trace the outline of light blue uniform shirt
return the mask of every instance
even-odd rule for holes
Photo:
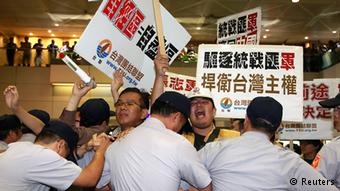
[[[268,140],[268,136],[259,132],[252,131],[244,133],[241,137],[223,140],[207,144],[203,149],[199,151],[199,155],[208,169],[212,179],[213,187],[214,191],[236,190],[245,191],[251,190],[266,191],[299,190],[331,191],[332,190],[337,191],[336,186],[331,186],[330,181],[327,185],[309,185],[308,180],[322,182],[328,181],[320,174],[304,161],[296,154],[290,151],[285,150],[274,145]]]
[[[340,136],[336,138],[335,138],[329,143],[323,146],[316,157],[316,158],[312,164],[316,163],[316,168],[323,176],[329,180],[333,180],[338,189],[340,189]],[[316,161],[319,160],[318,162]]]
[[[197,152],[193,146],[182,136],[166,128],[162,122],[155,118],[149,118],[143,123],[134,129],[124,138],[111,144],[106,152],[105,159],[105,165],[101,179],[96,188],[100,188],[111,182],[112,189],[118,191],[144,191],[177,191],[179,187],[181,179],[185,180],[196,187],[201,188],[205,188],[210,184],[211,180],[208,172],[200,160]]]

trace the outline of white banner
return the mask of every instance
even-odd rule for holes
[[[261,29],[261,20],[262,14],[261,9],[262,8],[259,7],[249,10],[236,14],[222,18],[217,20],[217,44],[247,44],[258,45],[260,41],[261,35],[260,37]]]
[[[259,45],[248,46],[240,45],[200,45],[199,48],[197,70],[196,75],[197,86],[208,89],[213,92],[212,93],[217,111],[217,117],[230,118],[244,118],[246,113],[246,109],[251,100],[255,97],[260,96],[270,96],[274,98],[283,105],[283,121],[302,122],[303,116],[303,96],[302,92],[303,86],[303,52],[302,47],[290,46],[281,46]]]
[[[331,98],[335,97],[340,91],[340,79],[317,79],[313,81],[308,81],[304,82],[303,90],[304,104],[303,108],[304,112],[303,116],[304,118],[303,123],[283,123],[282,128],[279,134],[279,138],[285,140],[292,140],[299,139],[297,140],[320,139],[332,139],[334,136],[332,114],[332,109],[324,108],[319,105],[319,101],[322,101]]]
[[[151,90],[154,79],[154,67],[153,60],[157,53],[158,43],[158,39],[156,35],[155,23],[152,4],[151,0],[136,1],[130,0],[104,0],[97,11],[95,15],[86,28],[75,48],[76,52],[101,71],[111,78],[114,71],[121,70],[125,73],[124,82],[124,87],[135,86],[139,88],[143,88],[147,91]],[[166,50],[171,62],[175,59],[182,49],[187,43],[191,37],[185,29],[177,22],[175,18],[171,16],[165,8],[161,6],[161,12],[164,25],[163,26]]]
[[[163,90],[168,91],[175,91],[182,94],[187,96],[196,85],[196,78],[191,76],[182,75],[175,73],[168,72],[167,71],[166,76],[163,80],[165,89]]]

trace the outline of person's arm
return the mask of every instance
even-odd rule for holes
[[[119,98],[119,94],[118,91],[123,85],[123,76],[122,72],[117,71],[113,73],[113,79],[111,83],[111,93],[113,98],[113,102],[115,103],[117,102]]]
[[[165,76],[166,71],[168,71],[169,65],[168,58],[167,56],[163,56],[159,54],[158,54],[154,60],[155,70],[155,79],[151,95],[151,104],[149,105],[152,105],[155,101],[164,91],[164,84],[163,79]]]
[[[19,94],[17,90],[16,86],[8,86],[4,91],[5,101],[7,106],[20,120],[23,123],[32,130],[35,134],[39,134],[45,125],[42,121],[27,112],[19,103]]]
[[[98,181],[101,176],[104,165],[105,160],[105,153],[107,149],[111,143],[107,135],[101,134],[103,135],[98,136],[97,140],[94,140],[96,146],[97,145],[96,153],[95,154],[92,160],[89,165],[84,168],[80,174],[73,183],[73,185],[77,186],[86,187],[92,187],[96,185]]]
[[[339,164],[339,159],[337,158],[336,149],[339,149],[337,148],[332,148],[331,143],[328,144],[322,147],[318,154],[316,156],[312,164],[313,167],[326,178],[330,180],[335,180],[337,176],[337,171]]]
[[[70,98],[68,104],[66,108],[66,110],[71,111],[76,111],[79,103],[82,97],[86,95],[90,90],[95,88],[95,83],[93,79],[90,83],[91,84],[86,85],[82,82],[78,82],[74,84],[71,97]]]

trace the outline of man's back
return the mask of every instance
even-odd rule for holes
[[[321,175],[317,173],[306,163],[302,160],[294,153],[275,146],[269,141],[265,134],[257,132],[248,132],[240,137],[209,144],[204,147],[199,153],[210,173],[213,180],[213,188],[218,191],[227,190],[240,190],[244,191],[249,190],[312,190],[324,190],[333,187],[320,187],[312,185],[305,185],[302,181],[324,179]],[[297,181],[294,186],[295,179]],[[327,185],[331,185],[330,181]]]
[[[154,118],[149,118],[143,124],[133,130],[123,139],[112,144],[106,153],[107,164],[105,165],[102,179],[97,187],[101,187],[105,185],[110,177],[111,185],[117,190],[177,190],[181,179],[185,179],[189,182],[200,188],[207,187],[211,180],[207,171],[201,163],[195,150],[189,142],[184,137],[169,130],[158,120]],[[113,172],[110,175],[109,171]]]

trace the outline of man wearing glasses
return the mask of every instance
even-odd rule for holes
[[[338,137],[334,138],[331,142],[323,146],[315,158],[312,165],[315,168],[327,179],[333,182],[335,186],[340,190],[340,137],[339,135]],[[334,127],[337,132],[340,132],[340,92],[336,97],[324,101],[320,101],[319,104],[324,107],[329,108],[334,108],[333,115],[333,119]]]

